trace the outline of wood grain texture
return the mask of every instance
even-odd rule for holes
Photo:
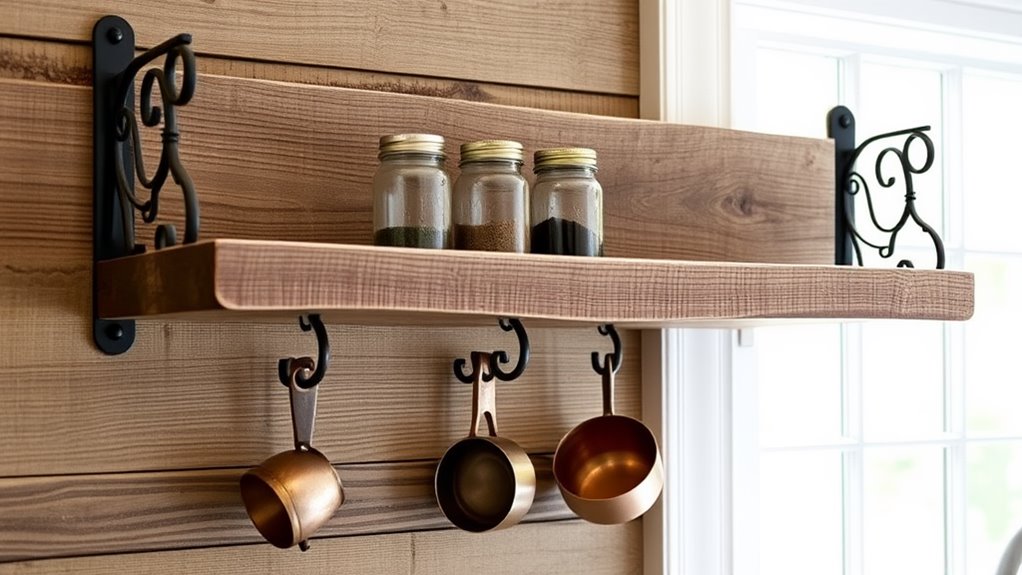
[[[372,215],[371,180],[377,165],[376,148],[380,134],[422,130],[445,134],[452,161],[460,142],[496,136],[521,140],[528,150],[566,144],[594,145],[600,154],[600,178],[605,190],[605,252],[607,256],[784,263],[830,263],[833,252],[833,147],[830,141],[782,137],[709,128],[534,110],[444,99],[202,75],[195,100],[178,114],[182,132],[182,157],[196,184],[202,206],[202,236],[370,244]],[[91,102],[89,89],[0,79],[6,103],[0,111],[0,194],[5,203],[0,218],[0,240],[13,242],[12,261],[30,264],[91,255]],[[164,192],[162,221],[180,221],[180,203],[172,186]],[[49,210],[47,222],[61,222],[59,238],[34,222],[40,209]],[[36,249],[42,237],[53,243],[45,254]],[[141,238],[150,237],[154,230],[140,228]],[[154,145],[157,133],[145,136]],[[452,177],[458,173],[449,160]]]
[[[211,56],[199,56],[197,67],[205,74],[227,76],[420,95],[579,113],[638,118],[638,97],[631,96],[548,89],[482,82],[294,64],[234,59]],[[89,46],[18,38],[0,37],[0,78],[32,80],[83,86],[92,86],[92,54]]]
[[[642,526],[640,521],[611,527],[588,524],[578,520],[523,525],[483,535],[453,531],[400,533],[374,536],[342,537],[314,540],[312,548],[308,553],[278,550],[267,544],[45,560],[0,565],[0,575],[105,575],[111,573],[130,573],[134,575],[163,575],[170,573],[214,574],[223,575],[277,574],[334,575],[338,573],[365,575],[479,575],[557,574],[562,575],[638,575],[642,573]]]
[[[297,7],[290,3],[242,0],[166,4],[155,0],[43,0],[26,4],[17,0],[1,0],[0,34],[89,42],[95,21],[108,14],[122,15],[134,28],[139,47],[150,47],[180,32],[193,33],[196,52],[237,58],[294,63],[628,95],[638,95],[638,8],[635,0],[607,0],[596,3],[574,0],[551,3],[496,3],[473,0],[415,1],[361,0],[338,3],[327,0],[310,0]]]
[[[614,323],[624,327],[710,325],[716,320],[787,318],[866,318],[967,320],[973,313],[973,275],[965,272],[904,269],[868,269],[845,266],[811,266],[716,263],[555,256],[239,240],[215,240],[100,263],[97,267],[100,317],[158,317],[169,315],[213,321],[291,316],[304,311],[317,311],[336,322],[429,324],[439,316],[441,324],[504,317],[568,324]]]
[[[90,555],[263,542],[246,515],[239,493],[238,482],[243,469],[83,475],[0,479],[0,562],[67,556]],[[344,485],[346,500],[334,518],[317,532],[317,537],[364,535],[453,528],[437,507],[433,487],[434,461],[344,465],[337,468]],[[537,476],[537,495],[525,522],[575,518],[561,497],[551,471],[552,456],[533,455]]]

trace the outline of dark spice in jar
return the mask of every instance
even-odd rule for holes
[[[447,247],[447,235],[444,230],[430,227],[390,227],[376,231],[374,235],[374,244],[380,246],[403,247],[442,249]]]
[[[456,249],[468,250],[514,252],[520,253],[525,251],[525,237],[521,222],[509,221],[496,221],[478,225],[456,225],[454,229],[454,243]]]
[[[531,252],[539,254],[593,256],[603,256],[603,245],[596,233],[587,227],[574,221],[557,218],[550,218],[536,225],[531,228]]]

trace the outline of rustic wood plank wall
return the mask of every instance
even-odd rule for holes
[[[335,358],[321,392],[316,444],[337,464],[350,498],[308,554],[273,549],[249,526],[238,497],[235,480],[242,471],[291,442],[286,393],[275,379],[276,358],[314,352],[314,340],[295,326],[141,322],[136,346],[124,357],[105,357],[90,342],[91,277],[91,27],[104,14],[121,14],[134,25],[142,49],[180,32],[194,33],[201,73],[198,109],[228,95],[209,89],[244,79],[369,90],[611,116],[636,117],[638,76],[637,6],[635,0],[515,4],[471,0],[272,3],[242,0],[85,2],[0,0],[0,387],[0,573],[335,572],[339,565],[354,573],[641,573],[641,524],[599,528],[574,519],[558,497],[549,473],[549,456],[563,432],[600,409],[599,381],[588,366],[588,352],[608,345],[595,331],[532,329],[534,360],[522,380],[499,386],[501,431],[532,452],[540,477],[540,495],[527,523],[505,532],[474,536],[450,529],[431,500],[431,474],[436,457],[467,430],[470,389],[451,378],[450,361],[473,350],[513,346],[498,328],[444,329],[328,326]],[[318,206],[295,206],[290,190],[253,179],[203,192],[216,167],[193,166],[209,234],[230,233],[239,208],[272,217],[246,234],[270,238],[286,235],[365,242],[367,204],[296,219],[286,212],[318,213]],[[236,118],[182,118],[186,142],[186,162],[240,152],[254,171],[267,159],[236,143],[270,111],[254,101],[255,110]],[[639,410],[639,334],[625,331],[626,361],[618,381],[619,409],[636,416]],[[338,164],[324,171],[281,171],[294,188],[332,194],[329,180],[343,179],[350,168]],[[329,133],[310,133],[298,139],[324,138],[329,149]]]

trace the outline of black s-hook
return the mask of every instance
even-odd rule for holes
[[[622,363],[623,351],[622,343],[616,329],[613,324],[607,324],[597,327],[600,335],[609,336],[613,342],[614,350],[612,354],[607,353],[601,366],[600,352],[592,352],[591,357],[592,366],[596,373],[603,375],[608,369],[612,369],[615,374],[619,371]]]
[[[519,357],[515,366],[510,372],[502,370],[501,365],[510,363],[509,354],[503,350],[496,350],[490,354],[490,360],[487,372],[483,376],[485,381],[489,381],[496,377],[502,381],[508,381],[519,378],[529,363],[531,351],[527,334],[520,320],[513,318],[508,319],[500,318],[498,322],[500,327],[503,331],[514,331],[517,337],[519,345]],[[475,376],[474,371],[465,375],[466,359],[460,358],[453,362],[454,374],[462,383],[473,383]]]
[[[295,377],[297,386],[303,389],[310,389],[321,382],[329,366],[330,356],[330,347],[327,332],[319,314],[308,314],[308,324],[303,317],[299,316],[300,328],[304,331],[314,330],[318,346],[317,358],[314,364],[314,372],[307,378],[303,375],[306,370],[300,370]],[[311,358],[291,358],[279,359],[278,366],[278,377],[283,385],[289,386],[290,373],[292,362],[302,359],[312,362]]]

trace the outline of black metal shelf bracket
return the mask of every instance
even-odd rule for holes
[[[176,108],[187,104],[194,94],[196,83],[196,65],[189,34],[179,34],[135,58],[135,35],[128,22],[117,16],[105,16],[97,22],[93,31],[94,153],[94,262],[143,252],[146,248],[135,241],[134,212],[139,211],[145,224],[155,222],[159,213],[160,193],[169,175],[183,192],[185,226],[183,244],[196,242],[199,234],[199,206],[193,183],[179,158],[179,137]],[[97,276],[93,273],[93,337],[98,348],[109,355],[125,353],[134,343],[135,325],[133,320],[103,320],[98,317],[96,306]],[[158,164],[152,176],[148,176],[143,159],[139,126],[135,111],[135,78],[142,69],[161,57],[165,57],[163,67],[150,67],[142,78],[139,102],[139,114],[143,126],[151,128],[162,126],[161,149]],[[159,224],[155,230],[154,248],[159,249],[179,243],[174,225]],[[143,200],[135,195],[135,177],[150,196]],[[158,91],[160,100],[158,106],[152,103],[154,87]]]
[[[913,176],[927,172],[934,165],[935,151],[933,142],[927,134],[931,126],[922,126],[881,134],[867,139],[855,147],[855,117],[847,107],[837,106],[828,113],[828,136],[834,140],[836,188],[835,193],[835,261],[836,265],[863,265],[862,249],[860,243],[876,250],[883,259],[894,256],[898,235],[910,220],[931,238],[936,254],[936,269],[945,269],[945,255],[943,243],[937,231],[920,217],[915,206],[916,196]],[[879,151],[874,164],[874,181],[881,188],[893,188],[901,176],[905,191],[905,205],[896,224],[888,227],[881,224],[877,215],[868,179],[855,169],[855,163],[866,148],[880,140],[903,139],[900,146],[889,145]],[[886,235],[886,243],[876,243],[865,238],[856,226],[855,211],[855,197],[862,192],[872,226],[881,234]],[[924,146],[925,152],[921,165],[914,164],[910,158],[910,150],[917,141]],[[885,159],[892,156],[897,160],[901,173],[885,176]],[[897,267],[915,267],[911,260],[903,259],[898,262]]]
[[[482,365],[474,359],[481,352],[473,351],[470,356],[473,360],[473,365],[480,365],[480,369],[484,369],[483,379],[488,382],[495,377],[502,381],[509,381],[519,378],[527,367],[530,360],[531,350],[527,334],[523,325],[520,320],[513,318],[508,319],[500,318],[497,322],[503,331],[514,331],[519,343],[519,356],[514,368],[510,371],[505,371],[500,365],[510,363],[509,354],[503,350],[497,350],[489,354],[489,365]],[[459,381],[469,384],[473,383],[476,375],[475,371],[466,374],[465,369],[467,362],[463,357],[453,361],[453,368],[454,374]]]

